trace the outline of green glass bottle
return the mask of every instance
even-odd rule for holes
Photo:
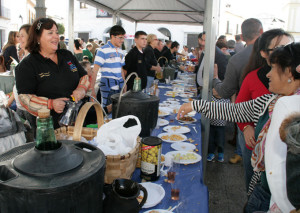
[[[138,77],[137,76],[134,80],[133,91],[136,92],[141,91],[141,79]]]
[[[50,115],[50,110],[48,109],[42,109],[38,111],[37,124],[36,140],[36,144],[35,146],[38,150],[45,151],[54,150],[59,148],[61,144],[57,142],[54,131],[52,118]]]

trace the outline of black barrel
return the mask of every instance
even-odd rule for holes
[[[141,132],[139,136],[144,137],[150,136],[152,131],[156,126],[158,117],[159,99],[157,96],[150,96],[144,93],[140,92],[134,92],[130,90],[130,91],[126,93],[122,96],[119,108],[119,111],[117,115],[117,107],[120,93],[111,96],[113,108],[112,106],[112,118],[116,118],[129,115],[133,115],[139,118],[142,128]]]
[[[46,213],[87,212],[102,212],[102,203],[105,167],[105,156],[101,150],[87,143],[72,141],[61,141],[61,146],[59,149],[50,151],[40,151],[35,148],[35,143],[30,143],[15,148],[5,153],[0,156],[0,213],[17,213],[21,212],[40,213]]]

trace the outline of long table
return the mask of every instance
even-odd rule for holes
[[[147,211],[151,209],[168,209],[170,206],[175,207],[179,202],[183,203],[173,212],[192,213],[208,213],[208,191],[207,187],[203,183],[203,178],[202,159],[199,163],[184,165],[180,165],[180,169],[179,174],[176,178],[176,181],[179,181],[180,195],[180,199],[177,201],[173,201],[171,198],[171,185],[165,181],[166,177],[161,175],[159,179],[152,183],[161,184],[165,191],[165,196],[161,202],[157,205],[153,207],[147,209],[143,209],[140,211],[141,213]],[[184,125],[189,127],[191,131],[186,134],[187,138],[191,138],[194,140],[193,144],[196,145],[199,154],[201,155],[201,131],[200,114],[197,113],[194,118],[198,121],[195,123]],[[164,154],[170,151],[176,151],[171,148],[171,143],[163,142],[162,147],[162,153]],[[170,91],[172,89],[160,89],[160,102],[166,101],[165,100],[170,97],[164,95],[166,91]],[[140,173],[140,169],[136,169],[133,175],[132,179],[138,182],[141,182]],[[156,136],[163,132],[163,127],[156,129],[154,129],[151,135]],[[168,125],[180,125],[176,119],[174,119],[174,122]],[[170,121],[170,116],[166,116],[164,119]],[[176,96],[176,99],[183,99],[180,97]],[[193,128],[195,126],[197,134]],[[180,101],[181,104],[185,102]]]

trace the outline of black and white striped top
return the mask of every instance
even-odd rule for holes
[[[232,122],[237,122],[241,123],[246,122],[254,122],[255,127],[261,115],[262,116],[272,100],[273,100],[278,96],[273,94],[267,94],[252,100],[235,104],[231,103],[209,102],[205,100],[198,100],[192,102],[192,108],[196,111],[202,113],[210,119],[215,119],[224,120]]]

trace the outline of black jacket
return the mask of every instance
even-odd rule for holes
[[[10,65],[12,61],[12,58],[11,60],[10,56],[16,60],[18,62],[19,62],[19,58],[18,58],[16,46],[12,45],[12,46],[7,47],[4,52],[3,54],[5,63],[6,70],[10,70]]]

